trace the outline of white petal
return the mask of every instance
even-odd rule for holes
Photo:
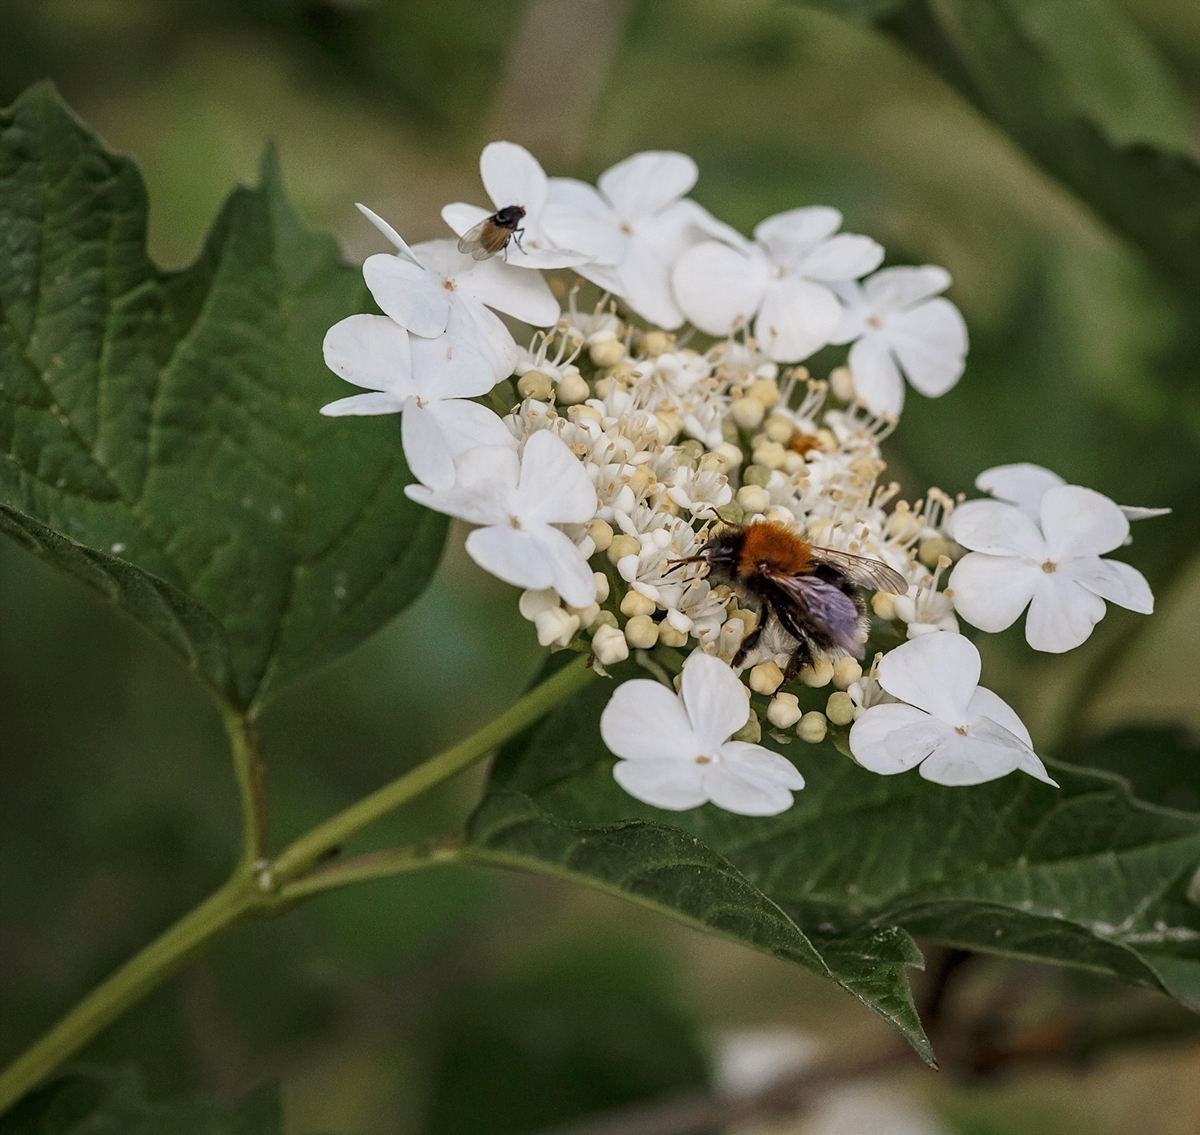
[[[704,803],[708,799],[703,782],[702,768],[692,761],[660,760],[619,761],[613,768],[613,775],[617,782],[627,793],[641,801],[666,810],[684,811]]]
[[[556,247],[545,234],[533,232],[531,226],[519,242],[514,237],[504,250],[493,259],[519,269],[548,270],[562,268],[577,268],[591,260],[587,253]]]
[[[1026,745],[1032,748],[1032,740],[1024,724],[1012,708],[991,690],[979,686],[972,698],[967,711],[969,717],[982,716],[989,718],[1010,732]]]
[[[480,525],[509,524],[509,502],[519,476],[519,459],[514,449],[500,446],[480,446],[466,451],[455,461],[456,477],[454,488],[446,491],[417,486],[406,486],[406,495],[432,509]]]
[[[868,334],[859,339],[850,349],[848,361],[853,377],[856,397],[876,414],[898,417],[902,409],[904,398],[904,385],[898,368],[886,343],[881,336]]]
[[[991,500],[977,500],[964,503],[951,512],[948,522],[949,533],[957,542],[974,551],[997,556],[1018,556],[1042,563],[1050,558],[1046,543],[1036,523],[1014,506]]]
[[[1011,625],[1030,602],[1044,572],[1038,565],[1017,557],[995,556],[972,552],[955,565],[946,589],[953,591],[954,610],[970,624],[990,633],[996,633]]]
[[[778,814],[793,806],[792,788],[803,787],[803,779],[798,786],[794,781],[799,775],[785,759],[757,745],[731,742],[722,748],[720,759],[715,763],[702,766],[703,783],[709,800],[719,807],[739,815],[762,816]],[[776,761],[788,766],[790,773],[784,772]]]
[[[456,475],[453,453],[436,417],[418,405],[415,398],[408,398],[404,405],[404,416],[402,420],[402,445],[409,469],[420,482],[436,490],[449,490],[454,486]]]
[[[456,202],[444,206],[441,211],[442,220],[460,237],[469,230],[492,214],[492,212],[484,208],[466,203]]]
[[[1011,503],[1036,522],[1040,519],[1040,508],[1041,498],[1047,490],[1065,484],[1064,480],[1052,471],[1031,463],[1015,463],[991,468],[980,473],[975,482],[977,488],[1004,502]]]
[[[520,482],[513,499],[514,512],[525,523],[584,523],[594,517],[597,505],[596,491],[584,465],[561,438],[549,430],[538,430],[526,442],[523,454]]]
[[[590,265],[580,267],[577,271],[600,286],[620,296],[634,312],[648,322],[666,330],[674,330],[684,322],[685,317],[676,300],[670,281],[670,266],[648,242],[635,240],[630,242],[619,268],[594,273]]]
[[[555,323],[562,312],[547,284],[539,273],[523,270],[506,261],[499,255],[483,261],[469,261],[471,267],[454,277],[455,286],[462,297],[475,299],[491,307],[533,326],[548,326]]]
[[[994,743],[978,737],[966,736],[951,732],[920,767],[920,775],[931,782],[947,786],[969,786],[987,782],[1009,774],[1020,766],[1023,753],[1019,750]]]
[[[482,568],[505,582],[527,589],[541,589],[553,586],[553,564],[544,553],[544,547],[535,534],[503,524],[477,528],[468,535],[465,545],[467,553]]]
[[[323,343],[324,360],[330,369],[347,381],[364,388],[391,392],[401,401],[412,393],[409,333],[395,321],[385,316],[358,314],[339,321],[326,332]]]
[[[352,396],[329,403],[320,408],[320,413],[327,417],[350,416],[374,416],[401,412],[404,402],[394,394],[387,392],[372,392]]]
[[[619,265],[624,257],[630,239],[620,231],[619,222],[612,209],[592,186],[570,178],[552,178],[549,182],[549,193],[542,220],[542,228],[556,245],[591,255],[600,265]]]
[[[772,260],[791,267],[810,249],[837,231],[843,221],[839,210],[824,206],[812,206],[795,208],[765,219],[754,228],[754,238],[770,251]]]
[[[886,325],[886,332],[890,345],[910,383],[926,397],[939,397],[954,386],[963,373],[967,346],[967,332],[965,322],[955,305],[942,298],[937,298],[891,318]]]
[[[446,333],[468,343],[481,353],[491,367],[493,378],[498,381],[511,375],[516,365],[519,355],[515,342],[503,321],[478,300],[456,296],[452,303]]]
[[[596,583],[594,575],[581,550],[560,530],[547,525],[537,525],[526,529],[537,546],[536,553],[542,562],[548,565],[550,573],[550,584],[568,605],[579,608],[588,607],[596,598]]]
[[[832,282],[853,280],[875,270],[882,261],[885,253],[883,247],[869,237],[853,234],[839,234],[819,243],[796,265],[800,274],[812,279]]]
[[[356,207],[385,238],[402,254],[414,263],[420,264],[410,247],[390,224],[367,207],[360,203],[356,203]]]
[[[750,321],[761,306],[768,282],[768,264],[759,252],[744,254],[717,241],[706,241],[690,249],[679,258],[671,273],[671,281],[679,307],[694,326],[708,334],[725,336]]]
[[[642,679],[634,679],[618,685],[600,717],[600,732],[605,744],[616,756],[629,760],[642,761],[670,760],[693,762],[695,757],[703,754],[695,738],[686,712],[679,697],[659,682]]]
[[[878,680],[885,690],[906,703],[916,706],[954,726],[965,723],[968,705],[977,688],[981,665],[978,649],[962,635],[951,633],[934,633],[911,640],[887,653],[878,664]]]
[[[1026,640],[1033,649],[1051,653],[1062,653],[1078,646],[1089,637],[1095,624],[1103,617],[1106,609],[1103,600],[1071,579],[1058,572],[1048,573],[1043,572],[1033,596],[1026,622]]]
[[[862,285],[866,300],[878,315],[883,315],[904,310],[943,291],[952,282],[949,273],[937,266],[927,265],[920,267],[898,267],[882,269],[864,281]]]
[[[849,745],[855,761],[868,770],[884,775],[892,775],[906,771],[925,759],[938,743],[954,727],[912,706],[900,704],[884,704],[871,707],[853,723],[849,737]]]
[[[713,753],[748,721],[750,709],[744,687],[732,669],[724,662],[712,655],[695,650],[688,658],[682,669],[681,696],[702,753]]]
[[[429,403],[425,412],[433,416],[438,423],[456,460],[469,449],[484,446],[504,446],[516,451],[517,441],[504,424],[502,419],[486,407],[474,402],[462,399],[448,399]]]
[[[547,196],[547,178],[540,164],[528,150],[514,143],[499,141],[488,144],[482,152],[480,162],[481,179],[497,210],[514,205],[522,205],[533,218],[539,218]]]
[[[1058,573],[1073,579],[1087,589],[1102,598],[1126,608],[1144,614],[1153,614],[1154,600],[1150,587],[1142,573],[1128,564],[1118,561],[1093,557],[1062,560],[1058,565]]]
[[[412,363],[412,391],[423,400],[454,398],[469,398],[487,393],[495,383],[492,366],[485,356],[467,340],[447,334],[431,340],[413,336],[410,344]]]
[[[685,154],[667,151],[646,151],[634,155],[609,168],[598,179],[599,188],[621,218],[628,221],[663,209],[685,195],[697,181],[698,170],[694,161]]]
[[[1170,514],[1172,510],[1169,508],[1153,508],[1137,506],[1119,506],[1123,514],[1130,520],[1146,519]]]
[[[449,315],[450,299],[440,280],[433,274],[403,258],[388,254],[376,254],[367,258],[363,266],[364,280],[381,309],[399,324],[418,335],[434,338],[446,330]]]
[[[824,286],[790,274],[768,284],[754,328],[755,335],[768,357],[777,362],[798,362],[826,345],[840,322],[842,307],[832,292]]]
[[[1101,555],[1123,544],[1129,535],[1129,521],[1115,503],[1098,492],[1078,486],[1065,485],[1046,491],[1041,500],[1041,525],[1051,560],[1056,561],[1076,557]]]

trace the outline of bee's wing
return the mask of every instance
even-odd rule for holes
[[[775,588],[786,604],[776,601],[775,614],[789,634],[797,638],[807,638],[823,649],[837,649],[858,658],[864,656],[859,625],[860,611],[854,600],[836,585],[811,574],[790,574],[761,569],[763,575]]]
[[[494,240],[487,239],[492,235],[491,230],[495,228],[489,216],[471,228],[460,237],[457,244],[457,248],[460,253],[471,255],[476,260],[488,259],[499,251],[503,244],[497,247],[492,247]]]
[[[904,595],[908,589],[908,583],[901,574],[878,560],[824,547],[812,546],[810,550],[812,559],[817,562],[828,564],[841,570],[855,583],[872,590]]]

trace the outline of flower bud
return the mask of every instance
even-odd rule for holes
[[[764,466],[751,464],[744,471],[742,477],[743,485],[755,485],[765,488],[770,478],[772,471]]]
[[[778,693],[772,699],[768,707],[767,716],[771,724],[780,729],[789,728],[797,723],[802,716],[796,695],[789,693]]]
[[[817,744],[824,740],[827,732],[827,721],[824,715],[818,711],[811,711],[806,713],[800,718],[796,730],[797,736],[802,740],[811,744]]]
[[[588,629],[594,635],[600,626],[606,626],[617,629],[619,625],[617,618],[612,612],[602,609]]]
[[[880,618],[886,621],[893,621],[897,616],[894,600],[895,596],[886,592],[876,592],[872,598],[871,605],[873,612]]]
[[[517,389],[523,398],[532,398],[538,401],[544,402],[549,400],[552,390],[551,377],[545,373],[535,370],[530,370],[520,377],[517,383]]]
[[[748,484],[739,489],[737,496],[737,503],[748,513],[762,513],[770,506],[770,497],[764,488],[753,484]]]
[[[607,522],[601,519],[596,518],[587,522],[585,526],[586,531],[593,541],[597,552],[606,551],[610,546],[614,537],[613,529]]]
[[[559,606],[539,613],[534,621],[537,631],[538,641],[541,646],[559,645],[566,646],[580,625],[580,619]]]
[[[755,464],[763,466],[773,470],[783,468],[788,451],[778,442],[768,440],[761,443],[753,450],[753,460]]]
[[[750,688],[759,694],[772,695],[782,683],[784,676],[778,665],[773,661],[767,661],[755,665],[750,672],[749,681]]]
[[[730,413],[733,421],[743,430],[755,430],[763,420],[764,412],[763,404],[756,399],[749,397],[739,399],[733,403]]]
[[[656,413],[656,422],[660,443],[664,445],[671,444],[683,429],[683,420],[675,410],[664,410]]]
[[[847,689],[862,677],[862,668],[857,659],[847,656],[838,659],[834,665],[832,682],[836,689],[843,691]]]
[[[648,614],[639,614],[629,619],[624,629],[627,642],[630,647],[641,649],[648,649],[653,647],[659,639],[659,626]]]
[[[646,333],[642,340],[641,347],[646,356],[652,359],[666,353],[673,352],[677,340],[674,335],[664,331],[655,329]]]
[[[630,555],[636,556],[641,551],[641,545],[636,537],[625,534],[621,534],[613,537],[606,551],[609,561],[615,565],[623,558]]]
[[[856,393],[852,371],[847,366],[839,366],[831,371],[829,378],[830,389],[835,398],[843,402],[853,402]]]
[[[654,602],[646,596],[635,590],[631,590],[621,599],[620,608],[622,614],[630,617],[651,615],[654,611],[656,606]]]
[[[555,392],[555,399],[557,404],[568,406],[583,403],[590,395],[590,389],[586,380],[577,372],[571,372],[564,375],[558,383]]]
[[[726,470],[740,467],[744,459],[742,451],[739,446],[723,441],[710,452],[718,459]]]
[[[627,659],[629,655],[629,648],[624,634],[616,627],[601,625],[593,635],[592,643],[593,651],[597,660],[603,665],[608,666]]]
[[[759,402],[765,409],[769,409],[778,403],[780,394],[777,382],[773,379],[761,378],[751,384],[746,392],[747,397]]]
[[[592,344],[589,349],[589,354],[593,363],[599,367],[611,367],[621,362],[625,355],[625,348],[623,343],[615,337],[601,340]]]
[[[665,619],[658,627],[658,641],[667,647],[678,648],[686,644],[688,637],[687,632],[679,630]]]
[[[561,599],[553,588],[538,590],[526,590],[521,593],[518,604],[521,615],[529,621],[534,621],[538,615],[545,611],[558,607]]]
[[[600,613],[600,607],[598,603],[594,602],[588,606],[583,608],[573,607],[569,605],[565,607],[568,613],[579,618],[580,626],[586,628],[592,624]]]
[[[931,569],[935,568],[943,555],[948,557],[954,546],[941,537],[934,536],[921,540],[918,549],[918,558],[923,565]]]
[[[596,586],[596,603],[603,603],[608,599],[610,592],[610,586],[608,578],[603,572],[594,572],[593,576]]]
[[[809,687],[818,688],[828,685],[831,681],[833,676],[833,665],[827,657],[822,657],[815,660],[801,671],[800,677],[802,682]]]
[[[785,445],[790,441],[795,431],[794,423],[785,415],[781,413],[774,413],[767,418],[763,428],[769,440]]]
[[[826,707],[826,715],[829,721],[836,725],[842,726],[850,724],[854,720],[855,712],[854,702],[848,693],[843,691],[837,691],[830,695]]]
[[[746,724],[732,735],[731,740],[747,742],[753,744],[757,744],[761,741],[762,733],[761,724],[756,712],[751,708]]]

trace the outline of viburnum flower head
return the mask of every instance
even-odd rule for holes
[[[592,261],[576,268],[580,275],[622,298],[635,313],[666,331],[680,327],[685,318],[671,289],[670,267],[688,247],[707,237],[737,238],[737,234],[685,195],[697,181],[698,169],[692,158],[676,152],[648,151],[633,155],[600,174],[597,188],[571,178],[551,178],[544,222],[547,231],[559,244],[591,254]]]
[[[342,320],[327,331],[322,350],[328,367],[347,381],[371,391],[329,403],[320,410],[325,416],[372,415],[402,412],[402,444],[410,469],[424,484],[448,489],[454,482],[454,458],[472,446],[506,444],[512,439],[498,417],[485,407],[467,400],[487,392],[495,384],[491,365],[478,351],[449,334],[430,339],[412,335],[387,316],[360,314]]]
[[[996,779],[1019,769],[1049,784],[1055,785],[1032,747],[1030,736],[1014,710],[993,692],[978,686],[981,667],[979,652],[968,639],[951,631],[923,635],[897,647],[877,662],[874,673],[880,686],[899,702],[873,705],[857,717],[849,736],[850,749],[858,765],[884,775],[898,774],[919,765],[922,778],[947,786],[973,785]]]
[[[940,294],[951,282],[950,274],[938,266],[884,268],[860,283],[843,284],[837,289],[845,306],[840,325],[830,341],[837,344],[852,343],[848,361],[853,376],[856,397],[875,413],[898,417],[904,402],[904,378],[926,397],[939,397],[955,386],[964,369],[968,343],[967,328],[959,310]]]
[[[709,334],[727,336],[753,320],[753,334],[761,349],[775,362],[800,362],[831,341],[841,322],[843,308],[829,284],[850,282],[876,269],[885,254],[881,246],[868,237],[837,232],[843,218],[837,209],[818,206],[791,210],[764,220],[755,229],[753,243],[734,233],[736,239],[727,243],[709,240],[686,251],[674,266],[672,280],[679,306],[695,326]]]
[[[533,326],[550,326],[558,320],[561,311],[544,279],[538,273],[520,271],[497,256],[480,262],[458,252],[455,241],[437,240],[409,247],[391,226],[362,205],[358,207],[398,250],[396,254],[373,254],[363,265],[363,276],[379,307],[399,325],[420,336],[433,339],[447,332],[476,349],[491,363],[496,381],[510,376],[518,357],[516,344],[503,322],[489,308],[493,308]]]
[[[1153,613],[1153,596],[1143,575],[1130,565],[1100,557],[1127,541],[1130,520],[1109,498],[1081,486],[1063,485],[1046,490],[1039,501],[1039,523],[1018,507],[995,500],[971,501],[959,506],[950,516],[949,531],[953,538],[971,551],[956,565],[949,581],[957,612],[971,624],[991,634],[1006,629],[1029,607],[1025,629],[1027,642],[1035,649],[1059,654],[1083,643],[1106,612],[1105,600],[1144,614]]]
[[[786,758],[754,743],[729,740],[749,719],[750,708],[746,690],[732,669],[718,658],[697,649],[684,662],[679,695],[654,680],[632,679],[618,686],[601,716],[600,731],[606,746],[620,758],[612,772],[618,783],[635,798],[660,808],[676,811],[688,810],[709,801],[726,810],[745,815],[775,815],[792,806],[794,791],[804,788],[804,778]]]
[[[583,555],[557,524],[583,524],[595,515],[597,495],[584,466],[561,439],[549,430],[540,430],[529,438],[520,457],[510,446],[483,446],[469,449],[455,460],[456,479],[451,489],[435,489],[420,484],[406,487],[407,496],[427,507],[481,526],[467,536],[466,551],[479,566],[512,585],[531,590],[555,589],[565,603],[582,609],[594,602],[597,582]]]
[[[510,238],[499,258],[517,268],[549,269],[579,266],[591,258],[587,254],[555,244],[544,228],[544,216],[548,192],[548,180],[538,160],[524,147],[505,141],[497,141],[486,146],[481,154],[480,171],[484,186],[493,202],[494,210],[459,202],[447,205],[442,210],[442,218],[460,237],[495,212],[513,206],[521,206],[525,211],[518,227],[524,230]]]

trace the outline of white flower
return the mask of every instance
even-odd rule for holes
[[[325,360],[330,369],[349,382],[372,391],[331,402],[320,410],[325,416],[370,415],[402,412],[402,444],[410,469],[419,480],[435,488],[449,488],[454,482],[454,458],[475,445],[505,445],[511,438],[500,419],[487,408],[466,400],[489,391],[495,381],[491,366],[479,352],[448,334],[431,340],[412,335],[388,317],[359,314],[338,322],[326,334],[323,346]]]
[[[843,219],[837,210],[820,206],[796,209],[768,218],[755,228],[755,241],[705,242],[685,252],[673,268],[672,281],[680,307],[695,326],[707,333],[726,336],[754,319],[753,335],[768,357],[778,362],[797,362],[830,342],[842,319],[842,306],[828,284],[848,282],[876,269],[883,257],[883,248],[866,236],[835,234]]]
[[[1147,615],[1153,611],[1153,597],[1143,574],[1125,563],[1099,557],[1121,545],[1129,534],[1129,520],[1111,500],[1091,490],[1071,485],[1049,488],[1040,498],[1040,527],[1016,506],[983,499],[962,504],[948,518],[951,537],[972,551],[955,566],[949,583],[957,612],[971,624],[991,633],[1008,628],[1028,605],[1026,640],[1035,649],[1059,654],[1083,643],[1106,611],[1104,599]]]
[[[604,172],[598,180],[599,189],[573,179],[551,178],[544,225],[558,243],[590,253],[594,262],[577,267],[579,274],[624,299],[634,312],[665,330],[673,330],[682,324],[685,318],[672,292],[669,277],[670,267],[687,248],[707,236],[737,235],[693,201],[684,197],[695,183],[698,173],[695,162],[682,153],[650,151],[633,155]]]
[[[775,815],[793,804],[792,791],[804,788],[804,779],[788,760],[762,746],[728,739],[748,721],[750,709],[745,689],[728,665],[702,651],[694,651],[683,666],[680,696],[653,680],[629,680],[617,688],[601,716],[600,729],[605,745],[621,759],[614,767],[613,776],[624,789],[638,799],[664,809],[682,811],[709,801],[727,810],[746,815]]]
[[[440,490],[411,485],[405,489],[410,498],[435,510],[481,525],[467,537],[466,550],[476,563],[504,581],[531,590],[554,588],[568,605],[585,608],[595,600],[596,586],[593,574],[579,550],[555,524],[587,522],[595,514],[596,494],[587,472],[563,441],[550,431],[539,431],[529,438],[520,459],[512,447],[484,446],[465,451],[455,463],[457,477],[452,489]]]
[[[976,487],[1002,501],[1012,504],[1036,522],[1039,518],[1041,499],[1046,491],[1067,483],[1062,477],[1048,469],[1031,463],[1016,463],[994,467],[984,471],[975,480]],[[1171,509],[1133,506],[1118,506],[1129,520],[1149,518],[1170,514]]]
[[[885,268],[859,284],[847,284],[838,289],[846,308],[832,343],[854,342],[848,355],[857,397],[874,413],[898,416],[903,406],[904,390],[901,372],[917,390],[929,397],[938,397],[953,387],[963,372],[968,342],[966,326],[956,306],[938,294],[951,284],[950,274],[937,266]]]
[[[518,358],[517,347],[505,324],[488,308],[495,309],[534,326],[549,326],[557,321],[561,310],[541,275],[517,270],[498,258],[477,261],[458,253],[455,242],[447,240],[426,242],[410,248],[390,225],[360,204],[359,209],[397,247],[397,254],[373,254],[363,265],[363,276],[379,307],[396,322],[417,335],[433,339],[447,332],[470,344],[490,361],[496,380],[509,377]]]
[[[540,164],[525,147],[499,140],[484,147],[480,161],[481,178],[495,208],[491,210],[463,203],[446,205],[442,211],[443,220],[460,236],[496,211],[516,205],[526,209],[519,225],[524,231],[512,237],[498,259],[520,268],[547,269],[578,266],[590,259],[590,255],[556,244],[547,233],[543,224],[548,191],[547,178]]]
[[[876,704],[857,717],[848,739],[855,761],[869,770],[887,775],[903,772],[920,764],[920,775],[926,779],[942,785],[973,785],[996,779],[1018,769],[1055,786],[1033,749],[1029,734],[1015,712],[992,691],[979,687],[980,657],[974,645],[961,635],[943,633],[924,635],[899,646],[879,660],[874,671],[882,688],[899,700],[899,704]]]

